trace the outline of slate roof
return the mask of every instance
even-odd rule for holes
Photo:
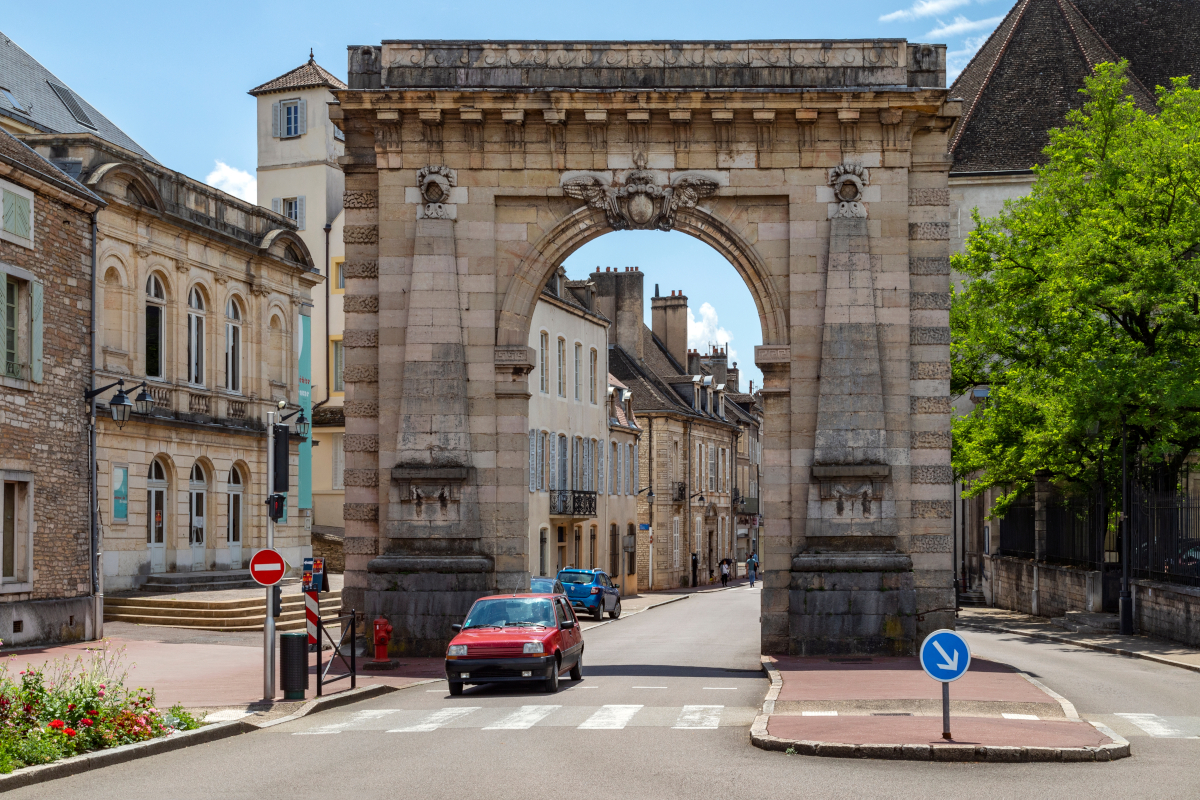
[[[1155,110],[1154,86],[1169,83],[1170,77],[1190,74],[1200,79],[1200,4],[1192,0],[1019,0],[953,84],[949,95],[964,99],[963,115],[953,133],[950,149],[953,160],[952,173],[1027,170],[1044,159],[1042,151],[1049,142],[1048,130],[1062,125],[1067,111],[1082,106],[1084,80],[1098,63],[1126,58],[1130,63],[1130,95],[1146,112]]]
[[[0,114],[46,133],[93,133],[98,137],[157,163],[149,153],[115,124],[6,36],[0,33],[0,86],[12,93],[23,109],[17,109],[0,93]],[[132,91],[132,83],[126,86]]]
[[[310,51],[310,58],[306,63],[274,79],[249,90],[248,94],[255,96],[324,86],[333,89],[347,89],[347,85],[342,81],[316,63]]]
[[[76,195],[98,206],[108,205],[104,200],[51,163],[27,145],[0,128],[0,162],[7,163],[63,190]]]

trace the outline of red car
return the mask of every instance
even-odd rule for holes
[[[453,625],[456,635],[447,648],[446,673],[451,695],[461,695],[466,684],[532,681],[542,681],[545,693],[557,692],[561,673],[569,668],[571,680],[581,680],[583,640],[578,621],[567,600],[560,595],[540,594],[515,594],[484,597],[475,602],[462,625]]]

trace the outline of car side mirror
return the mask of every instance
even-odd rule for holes
[[[566,629],[570,629],[575,627],[576,623],[572,620],[564,620],[561,624],[561,628]]]
[[[452,624],[451,627],[452,631],[456,632],[461,632],[462,628],[462,624]]]

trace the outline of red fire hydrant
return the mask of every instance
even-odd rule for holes
[[[389,661],[387,649],[393,631],[393,627],[385,617],[381,616],[374,621],[374,643],[375,649],[373,662],[380,663],[385,663]]]

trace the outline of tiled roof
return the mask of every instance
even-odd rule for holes
[[[954,132],[950,147],[954,173],[1029,169],[1044,159],[1042,152],[1049,140],[1048,130],[1062,125],[1067,111],[1082,106],[1084,81],[1098,63],[1126,58],[1130,61],[1130,93],[1137,105],[1148,112],[1155,109],[1153,86],[1169,82],[1171,76],[1190,74],[1200,78],[1200,2],[1184,0],[1019,0],[951,87],[950,95],[964,99],[963,115]]]
[[[304,64],[276,78],[250,90],[248,94],[256,96],[265,94],[325,86],[331,89],[346,89],[347,85],[342,81],[317,64],[310,53],[310,59]]]
[[[16,108],[0,94],[0,114],[13,120],[33,127],[44,133],[92,133],[104,140],[151,160],[156,161],[149,153],[105,116],[10,39],[0,33],[0,86],[12,93],[22,108]]]
[[[330,406],[326,405],[319,408],[314,409],[312,413],[312,424],[317,427],[345,427],[344,407],[340,406]]]
[[[98,206],[106,205],[104,200],[68,175],[28,146],[0,128],[0,160],[32,174],[38,178],[52,184],[60,189],[70,192]]]

